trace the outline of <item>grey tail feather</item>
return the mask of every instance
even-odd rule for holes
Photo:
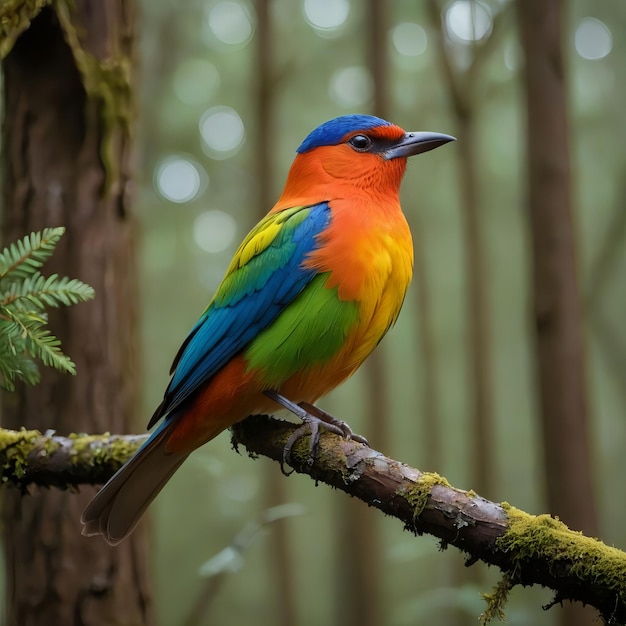
[[[83,525],[82,534],[88,536],[101,534],[109,545],[115,546],[130,534],[147,508],[167,482],[188,456],[188,453],[169,453],[165,447],[171,429],[166,426],[153,439],[148,441],[104,486],[89,503],[80,518]]]

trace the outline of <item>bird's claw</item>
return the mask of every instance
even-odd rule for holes
[[[284,475],[290,475],[293,471],[286,471],[285,466],[290,466],[292,448],[297,441],[306,435],[310,435],[308,465],[312,465],[319,442],[320,432],[320,421],[313,417],[310,419],[305,419],[302,425],[297,428],[289,438],[284,447],[281,465],[281,470]]]
[[[318,446],[320,435],[320,428],[338,435],[347,440],[352,439],[365,445],[369,445],[365,438],[355,433],[345,421],[339,420],[311,403],[303,402],[299,404],[295,404],[277,392],[272,390],[265,392],[268,396],[289,410],[303,421],[302,425],[296,429],[285,444],[281,465],[282,474],[288,475],[292,473],[285,470],[285,465],[290,465],[291,453],[296,442],[304,436],[310,435],[308,464],[312,466]]]
[[[360,435],[354,433],[348,423],[342,420],[336,418],[322,409],[310,403],[302,402],[299,406],[307,411],[308,414],[313,416],[320,420],[325,429],[336,434],[348,440],[352,439],[365,445],[369,446],[367,439]]]

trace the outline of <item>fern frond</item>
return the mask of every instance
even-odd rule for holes
[[[2,306],[0,312],[0,385],[11,391],[14,387],[13,381],[19,378],[30,384],[36,384],[40,378],[37,366],[33,359],[38,358],[46,365],[72,374],[76,373],[74,363],[60,350],[60,342],[45,326],[47,319],[45,315],[34,311],[24,311],[14,307]]]
[[[7,290],[0,293],[0,305],[8,306],[19,300],[26,300],[37,309],[42,310],[47,306],[52,307],[67,306],[92,299],[95,294],[93,288],[77,279],[71,279],[53,274],[47,278],[41,275],[38,270],[35,273],[19,282],[12,282]]]
[[[94,290],[83,282],[54,274],[45,278],[38,269],[52,253],[65,229],[61,227],[45,229],[15,242],[0,252],[0,386],[10,389],[14,389],[14,381],[19,378],[30,384],[34,384],[39,381],[39,372],[34,359],[39,359],[46,365],[71,374],[76,374],[75,364],[60,348],[60,342],[46,326],[48,321],[46,311],[50,307],[68,306],[94,298]]]
[[[50,257],[59,240],[66,230],[62,227],[47,228],[40,232],[35,232],[12,244],[0,252],[0,280],[14,280],[32,275],[34,271],[41,267],[46,259]]]
[[[25,352],[25,336],[22,325],[13,320],[7,320],[4,311],[0,308],[0,350],[0,386],[10,390],[14,389],[14,379],[19,378],[30,384],[36,384],[40,378],[38,368],[31,355]]]
[[[0,386],[10,391],[15,389],[14,381],[19,378],[30,385],[36,385],[40,380],[40,376],[38,367],[31,357],[23,353],[9,356],[0,360]]]
[[[44,365],[75,375],[76,371],[75,365],[71,359],[61,351],[60,347],[61,343],[50,331],[34,320],[26,324],[25,349],[33,356],[40,359]]]
[[[2,337],[2,341],[0,341],[0,356],[6,352],[15,352],[14,344],[19,341],[23,336],[22,327],[14,318],[15,312],[11,310],[11,308],[2,306],[0,309],[0,337]]]

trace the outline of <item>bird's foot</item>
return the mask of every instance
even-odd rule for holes
[[[295,430],[285,445],[281,465],[281,471],[287,476],[290,472],[285,471],[285,465],[289,465],[293,446],[302,436],[310,435],[309,453],[308,464],[312,464],[319,444],[320,428],[338,435],[346,439],[352,439],[369,446],[365,438],[353,432],[349,425],[344,421],[336,419],[332,415],[310,403],[304,402],[296,404],[274,390],[267,390],[265,394],[302,420],[303,424]]]
[[[321,420],[324,428],[341,436],[346,439],[351,439],[368,446],[370,446],[366,438],[353,432],[347,422],[338,419],[317,406],[307,402],[302,402],[297,405],[306,410],[309,415],[312,415]]]

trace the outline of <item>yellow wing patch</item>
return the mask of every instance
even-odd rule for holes
[[[259,254],[268,248],[281,230],[281,224],[268,222],[264,226],[264,228],[252,233],[250,237],[246,239],[235,256],[237,267],[241,267],[245,265],[255,256]]]
[[[284,223],[296,213],[307,207],[301,206],[297,206],[275,213],[271,213],[265,216],[250,232],[246,237],[234,255],[226,274],[227,276],[236,270],[244,266],[253,258],[261,253],[269,247],[278,235]]]

